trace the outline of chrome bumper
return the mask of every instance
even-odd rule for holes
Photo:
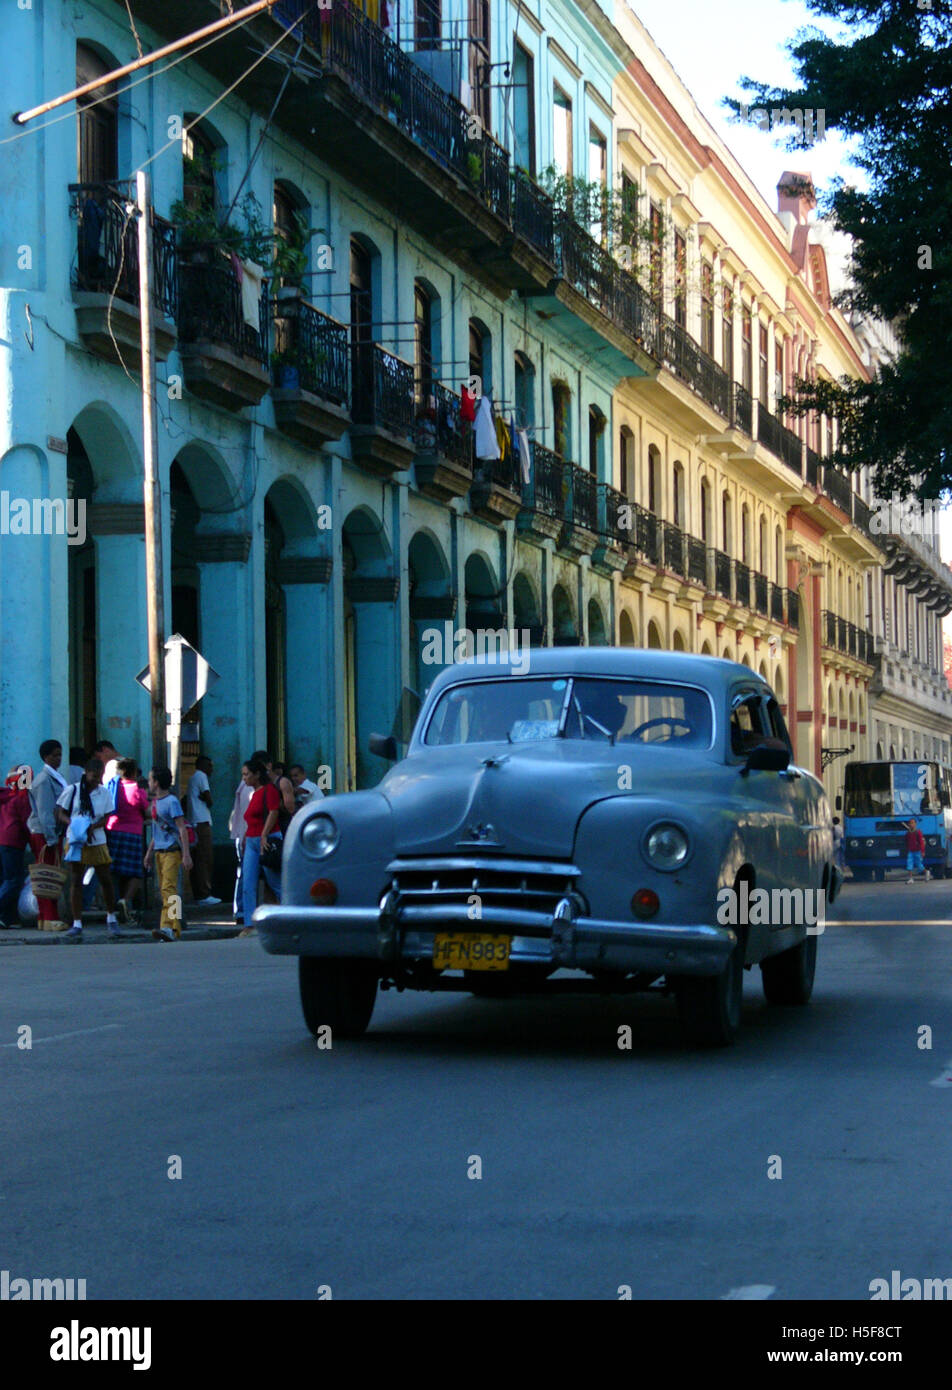
[[[400,905],[393,892],[384,898],[379,908],[270,906],[258,908],[253,919],[264,948],[268,953],[379,961],[383,965],[432,959],[433,937],[437,931],[498,933],[513,936],[510,961],[595,971],[645,972],[676,975],[717,975],[723,971],[737,938],[732,929],[703,924],[669,925],[661,923],[603,921],[575,914],[576,905],[571,897],[562,898],[553,913],[484,906],[479,920],[473,920],[466,904]]]

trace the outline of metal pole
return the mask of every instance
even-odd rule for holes
[[[70,101],[102,87],[217,32],[221,31],[272,7],[278,0],[256,0],[253,4],[193,32],[155,51],[72,90],[56,98],[24,111],[15,113],[12,118],[14,122],[21,125]]]
[[[155,390],[154,334],[152,294],[152,235],[149,178],[147,171],[138,171],[136,177],[136,197],[138,212],[139,282],[144,476],[143,482],[146,583],[151,710],[152,762],[157,766],[167,765],[167,743],[164,655],[164,578],[161,521],[161,497],[157,465],[158,439],[154,396]]]

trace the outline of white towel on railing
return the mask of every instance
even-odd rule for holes
[[[500,451],[493,420],[491,403],[487,395],[482,395],[478,404],[475,423],[475,436],[476,456],[477,460],[495,460],[500,458]]]
[[[254,262],[240,261],[241,273],[240,281],[243,321],[256,331],[260,331],[260,303],[264,273],[264,269]]]
[[[522,428],[515,431],[519,456],[521,464],[522,480],[527,486],[531,480],[531,461],[528,435],[526,429]]]

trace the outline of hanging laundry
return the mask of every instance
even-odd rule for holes
[[[508,422],[501,416],[497,416],[494,423],[497,442],[499,449],[499,456],[504,462],[511,460],[511,437]]]
[[[527,486],[531,480],[531,458],[528,434],[525,429],[518,429],[515,433],[519,458],[520,459],[522,480]]]
[[[461,407],[460,412],[461,420],[465,422],[474,423],[476,416],[476,396],[463,385],[461,388]]]
[[[251,261],[240,262],[241,275],[240,282],[243,321],[256,331],[260,331],[260,303],[265,269]]]
[[[501,453],[496,434],[491,403],[488,397],[484,395],[480,398],[476,416],[475,430],[476,456],[478,460],[492,461],[501,458]]]

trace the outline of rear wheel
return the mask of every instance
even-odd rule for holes
[[[302,956],[299,960],[299,980],[302,1009],[308,1029],[316,1036],[321,1027],[330,1026],[332,1038],[357,1038],[365,1032],[372,1016],[378,985],[378,977],[375,970],[359,963]]]
[[[803,1005],[809,1002],[813,989],[817,950],[817,935],[809,935],[797,946],[764,960],[761,965],[763,987],[765,996],[770,1003],[782,1005]]]
[[[684,976],[674,979],[674,989],[681,1025],[687,1039],[693,1045],[701,1047],[722,1047],[732,1043],[740,1026],[743,985],[744,943],[739,940],[732,953],[723,972],[717,976],[694,977]]]

